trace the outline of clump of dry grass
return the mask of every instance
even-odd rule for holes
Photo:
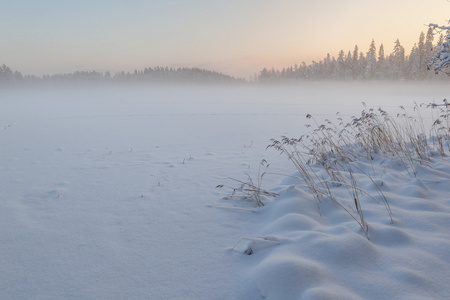
[[[309,113],[306,117],[314,122],[315,128],[309,133],[299,138],[289,138],[284,136],[279,140],[273,139],[268,148],[273,148],[287,156],[294,165],[304,183],[304,187],[311,193],[321,215],[320,204],[324,199],[330,199],[347,212],[358,224],[367,237],[369,228],[360,201],[360,195],[366,195],[378,202],[383,203],[392,222],[392,214],[389,204],[380,187],[371,176],[358,168],[356,162],[362,159],[373,161],[375,156],[396,157],[411,176],[416,176],[416,164],[427,164],[435,153],[445,157],[445,147],[449,147],[450,136],[449,105],[445,99],[442,104],[415,105],[414,109],[418,115],[414,117],[410,116],[404,107],[400,107],[402,113],[394,118],[381,108],[377,110],[364,108],[360,116],[354,117],[347,123],[339,116],[337,125],[328,120],[319,125]],[[346,186],[355,210],[355,214],[336,198],[330,189],[330,185]],[[359,183],[355,175],[355,171],[370,179],[375,186],[378,194],[377,198],[372,196],[359,187]],[[437,111],[439,115],[427,132],[425,128],[424,121],[420,114],[420,107],[432,108],[432,118]],[[314,165],[321,165],[327,176],[320,175]]]
[[[444,99],[442,104],[434,104],[436,103],[427,104],[426,107],[432,109],[432,111],[437,111],[438,115],[435,117],[433,114],[433,123],[430,131],[431,141],[434,147],[438,149],[441,156],[445,156],[445,151],[444,146],[446,142],[450,141],[450,105],[446,99]],[[447,150],[450,151],[450,146],[447,142]],[[424,106],[426,104],[421,104]]]
[[[266,190],[261,187],[263,179],[269,166],[269,165],[264,158],[260,163],[258,170],[257,180],[255,182],[250,175],[246,173],[247,177],[247,181],[244,181],[232,178],[228,178],[240,184],[238,187],[228,187],[232,190],[231,195],[224,197],[225,200],[232,199],[240,199],[250,201],[255,201],[259,207],[264,206],[264,203],[262,199],[264,196],[269,197],[277,197],[279,194],[272,192]],[[221,188],[225,187],[225,185],[217,185],[216,188]]]

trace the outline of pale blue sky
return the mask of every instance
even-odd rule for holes
[[[122,0],[0,0],[0,64],[5,64],[24,73],[38,75],[83,70],[112,71],[142,69],[146,67],[161,66],[178,67],[182,66],[212,69],[238,76],[247,77],[265,67],[281,68],[298,63],[322,59],[326,54],[337,55],[338,50],[351,51],[356,43],[365,53],[373,37],[378,47],[382,42],[387,52],[391,51],[395,41],[398,37],[408,52],[417,40],[421,31],[426,31],[428,22],[443,23],[450,18],[450,2],[443,0],[252,0]]]

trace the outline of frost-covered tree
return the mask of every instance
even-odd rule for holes
[[[375,75],[376,69],[376,51],[375,40],[374,42],[373,38],[368,51],[366,54],[365,67],[365,71],[364,78],[369,79],[373,79]]]
[[[420,63],[422,64],[422,60],[423,62],[425,58],[425,36],[423,32],[422,31],[419,37],[419,41],[417,45],[418,52],[419,56]]]
[[[259,80],[264,82],[265,81],[269,81],[271,79],[271,75],[268,69],[267,68],[263,68],[260,72],[259,76]]]
[[[344,79],[348,80],[352,79],[352,68],[351,70],[352,62],[352,55],[350,51],[348,51],[348,53],[345,59],[345,64],[344,62],[345,70]]]
[[[357,79],[363,79],[365,74],[366,64],[366,57],[365,57],[363,52],[361,51],[359,54],[359,56],[356,69],[357,77]]]
[[[14,74],[12,70],[4,64],[1,66],[0,67],[0,82],[9,82],[13,81],[14,77]]]
[[[428,52],[433,50],[433,42],[434,38],[433,29],[431,28],[429,28],[426,35],[425,47],[425,51]]]
[[[424,51],[425,59],[422,66],[423,70],[426,70],[430,68],[428,68],[428,64],[431,60],[434,54],[434,47],[433,43],[434,39],[433,29],[429,28],[426,35],[426,39],[424,47]],[[425,77],[431,78],[434,75],[433,72],[425,71],[426,73]]]
[[[327,53],[327,56],[324,61],[323,79],[330,79],[334,73],[334,68],[332,60],[333,60],[330,54],[331,53]]]
[[[384,46],[385,45],[381,44],[379,49],[378,60],[380,62],[385,60],[385,55]]]
[[[444,37],[442,34],[448,27],[430,27],[426,34],[420,33],[418,41],[411,50],[408,55],[398,39],[395,41],[395,45],[391,54],[385,53],[385,48],[382,43],[377,51],[373,39],[367,52],[363,52],[356,46],[345,55],[343,50],[340,50],[336,58],[330,54],[318,62],[314,61],[308,65],[303,62],[300,66],[285,68],[281,71],[269,70],[266,69],[260,72],[260,81],[271,80],[315,80],[362,80],[383,79],[400,80],[407,79],[422,80],[426,79],[435,80],[446,78],[444,71],[437,76],[432,72],[427,71],[427,67],[428,63],[437,51],[444,48],[449,39],[448,34]],[[441,34],[436,44],[433,43],[434,39],[434,34],[439,33],[440,30]],[[441,55],[440,58],[445,57]]]
[[[440,26],[436,24],[429,24],[429,27],[435,32],[445,32],[443,39],[442,44],[438,45],[437,50],[435,54],[428,65],[429,68],[434,70],[436,73],[440,71],[445,71],[450,65],[450,26]],[[450,72],[446,72],[446,73],[450,75]]]
[[[336,65],[335,72],[336,73],[335,78],[340,80],[345,79],[345,54],[343,50],[341,50],[338,55],[338,57],[336,61]]]
[[[409,57],[408,74],[408,79],[421,79],[422,77],[423,71],[421,68],[421,52],[420,54],[421,49],[415,43],[412,49]]]
[[[377,63],[377,67],[376,70],[377,70],[376,74],[376,78],[379,79],[384,79],[386,74],[384,73],[386,72],[385,67],[385,55],[384,46],[382,43],[379,48]]]
[[[405,50],[398,38],[395,43],[394,49],[392,54],[390,56],[390,60],[392,72],[391,76],[393,76],[393,78],[399,79],[403,79],[404,77],[404,72],[405,54]]]
[[[352,56],[352,63],[351,67],[352,71],[352,75],[353,79],[357,79],[358,77],[358,73],[357,75],[358,69],[358,60],[359,50],[357,45],[355,45]]]

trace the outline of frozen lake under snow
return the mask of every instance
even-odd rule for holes
[[[245,173],[255,177],[261,159],[269,161],[271,172],[289,175],[295,171],[289,161],[272,150],[265,150],[271,139],[283,136],[297,137],[306,132],[306,114],[312,114],[317,120],[334,119],[338,111],[344,118],[359,114],[365,101],[367,107],[382,108],[395,114],[400,104],[412,110],[414,103],[440,102],[450,95],[450,86],[441,83],[304,83],[297,86],[267,86],[207,87],[178,86],[5,89],[0,91],[0,179],[1,185],[0,212],[0,299],[241,299],[260,298],[257,294],[249,295],[247,290],[252,262],[230,250],[243,237],[256,235],[267,223],[259,214],[231,211],[214,207],[227,191],[214,189],[219,184],[229,183],[228,177],[246,179]],[[269,176],[264,181],[267,188],[275,187],[283,180],[283,176]],[[376,292],[365,294],[356,290],[350,297],[376,297]]]

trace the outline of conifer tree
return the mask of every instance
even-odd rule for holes
[[[422,78],[423,70],[421,70],[421,52],[420,54],[421,49],[416,45],[418,44],[414,44],[413,49],[412,47],[411,53],[409,57],[408,74],[408,79],[412,79],[416,80]]]
[[[345,70],[344,79],[348,80],[352,79],[352,68],[351,70],[352,62],[352,55],[350,51],[348,51],[348,53],[345,59]]]
[[[399,79],[403,79],[404,77],[404,70],[405,54],[405,50],[398,38],[395,43],[394,49],[392,54],[391,55],[390,60],[392,64],[392,74],[393,78]]]
[[[365,71],[364,78],[368,79],[372,79],[375,77],[376,65],[376,47],[373,38],[366,56],[365,65]]]
[[[358,77],[358,58],[359,50],[357,45],[355,45],[352,56],[352,63],[351,67],[352,71],[352,77],[353,79],[357,79]]]
[[[385,55],[384,46],[385,45],[381,44],[379,49],[378,56],[376,72],[376,78],[379,79],[384,79],[385,77]]]
[[[345,79],[345,55],[343,50],[341,50],[338,55],[336,69],[336,74],[335,78],[340,80]]]
[[[366,59],[363,52],[360,52],[357,64],[356,73],[357,71],[357,79],[363,79],[365,74],[366,63]]]
[[[4,64],[1,66],[0,67],[0,83],[8,83],[13,81],[14,79],[14,74],[12,70]]]
[[[433,42],[434,40],[434,36],[433,31],[431,27],[429,27],[426,35],[426,39],[424,47],[425,57],[424,66],[424,71],[427,75],[424,77],[430,78],[434,75],[433,72],[428,71],[428,64],[431,60],[433,56],[434,50]]]
[[[427,68],[428,61],[426,59],[425,37],[425,36],[423,32],[422,31],[419,37],[419,41],[417,45],[417,51],[418,69],[416,70],[415,79],[420,79],[425,77],[425,71]]]

